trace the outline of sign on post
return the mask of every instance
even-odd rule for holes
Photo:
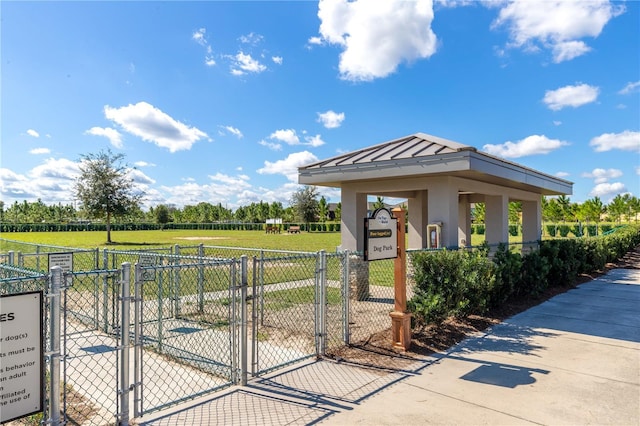
[[[153,255],[147,254],[142,254],[139,256],[139,260],[138,264],[142,267],[146,267],[155,266],[158,261],[158,257]],[[149,281],[156,281],[156,269],[143,269],[142,280],[146,282]]]
[[[366,261],[388,259],[397,257],[397,220],[387,208],[381,208],[374,211],[371,216],[365,219],[365,247],[364,258]]]
[[[49,269],[55,266],[59,266],[62,268],[62,272],[64,273],[73,271],[73,255],[72,251],[67,253],[49,253],[48,256]]]
[[[24,417],[43,411],[44,391],[43,336],[42,317],[43,319],[42,291],[0,296],[0,423]]]

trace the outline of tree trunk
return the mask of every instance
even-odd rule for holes
[[[108,211],[106,219],[107,241],[107,243],[112,243],[111,236],[111,228],[110,223],[111,215]]]

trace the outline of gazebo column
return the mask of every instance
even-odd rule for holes
[[[467,246],[471,246],[471,215],[470,202],[469,195],[459,195],[458,220],[458,242],[461,247]]]
[[[408,249],[420,249],[426,247],[427,238],[427,234],[426,230],[428,214],[428,195],[426,190],[418,191],[415,198],[408,198]]]
[[[345,185],[341,190],[341,249],[346,250],[364,252],[364,238],[362,234],[364,226],[364,220],[367,215],[367,194],[357,192]]]
[[[441,237],[441,247],[458,247],[458,188],[451,183],[449,178],[435,180],[428,188],[428,220],[429,224],[442,222]]]
[[[502,242],[508,243],[508,208],[509,200],[508,196],[502,195],[495,196],[485,195],[485,223],[486,227],[485,240],[491,245],[496,245]]]
[[[367,193],[357,192],[348,186],[343,186],[341,190],[341,207],[342,211],[341,228],[341,249],[354,252],[364,253],[364,220],[367,215]],[[366,300],[369,296],[369,266],[360,255],[350,253],[348,262],[349,276],[350,298],[357,300]]]
[[[523,243],[536,242],[542,238],[542,215],[541,200],[536,201],[522,201],[522,239]],[[537,244],[526,244],[528,245],[522,249],[533,249]]]

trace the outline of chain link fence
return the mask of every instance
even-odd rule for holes
[[[64,272],[61,287],[62,324],[61,343],[64,416],[81,424],[109,424],[148,413],[232,384],[245,384],[248,375],[259,376],[308,357],[321,356],[346,344],[362,344],[373,335],[391,328],[389,314],[394,308],[394,260],[365,262],[361,254],[347,252],[315,253],[205,246],[177,246],[140,251],[86,250],[34,245],[35,253],[27,253],[24,245],[1,259],[0,278],[10,280],[0,291],[19,291],[46,284],[41,271],[51,266],[49,254],[72,254],[72,270]]]

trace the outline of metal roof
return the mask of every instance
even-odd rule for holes
[[[572,182],[567,181],[476,150],[476,148],[449,140],[423,133],[417,133],[341,155],[298,168],[299,183],[335,187],[340,187],[345,182],[386,180],[411,177],[452,176],[524,190],[545,195],[568,195],[572,193]]]

